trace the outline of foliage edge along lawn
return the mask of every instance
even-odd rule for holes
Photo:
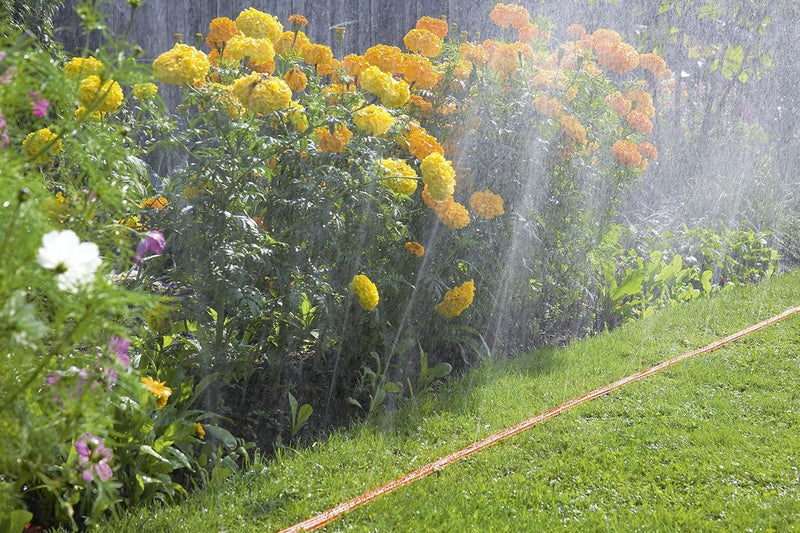
[[[787,530],[800,525],[800,476],[796,460],[800,449],[798,392],[800,318],[793,317],[709,354],[702,355],[584,405],[365,506],[333,523],[328,529],[440,531],[545,529],[556,528],[623,530],[683,529],[702,530]],[[327,440],[299,450],[284,449],[275,460],[259,462],[248,472],[195,493],[184,504],[135,510],[113,525],[116,531],[267,531],[287,527],[515,423],[610,382],[709,343],[800,304],[800,272],[791,272],[757,285],[731,289],[715,297],[680,305],[561,349],[543,349],[478,369],[393,411],[334,434]]]

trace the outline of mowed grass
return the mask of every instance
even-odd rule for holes
[[[329,531],[545,531],[565,528],[577,531],[792,531],[800,528],[800,315],[711,353],[700,356],[577,408],[354,511],[328,526]],[[712,299],[688,303],[561,349],[541,350],[471,372],[434,393],[415,399],[400,409],[338,433],[311,448],[286,452],[258,469],[195,493],[181,506],[137,510],[108,527],[118,533],[153,531],[272,531],[287,527],[513,424],[605,384],[728,335],[800,303],[800,273],[790,273],[757,285],[731,290]]]

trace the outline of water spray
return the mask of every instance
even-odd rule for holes
[[[362,494],[281,531],[281,533],[297,533],[303,531],[314,531],[334,521],[343,515],[401,487],[408,485],[497,443],[532,428],[538,424],[580,405],[605,395],[629,384],[643,379],[693,357],[711,352],[800,312],[800,307],[794,307],[745,329],[725,337],[693,351],[687,352],[674,358],[628,376],[563,403],[506,429],[477,441],[464,448],[419,468],[383,485]]]

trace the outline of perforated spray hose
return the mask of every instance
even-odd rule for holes
[[[645,378],[683,361],[715,350],[800,312],[800,306],[786,310],[782,313],[698,349],[686,353],[582,395],[506,429],[477,441],[462,449],[406,474],[390,482],[369,491],[283,530],[282,533],[292,533],[315,530],[337,519],[343,515],[396,489],[421,479],[449,465],[531,428],[572,408],[602,396],[631,383]]]

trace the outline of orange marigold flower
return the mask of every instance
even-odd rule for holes
[[[239,31],[234,21],[227,17],[219,17],[211,20],[209,27],[209,32],[205,42],[212,49],[218,49],[223,47],[230,38],[239,33]]]
[[[311,43],[313,44],[308,44],[302,47],[300,51],[301,56],[306,63],[316,65],[322,63],[327,63],[333,59],[333,53],[330,47],[325,45]]]
[[[276,53],[284,55],[291,51],[296,51],[300,50],[304,47],[311,44],[310,40],[304,32],[300,31],[284,31],[273,44]]]
[[[443,155],[444,149],[434,136],[431,135],[421,127],[413,127],[405,137],[408,143],[408,149],[409,153],[421,161],[425,159],[430,154],[436,152]]]
[[[157,398],[157,407],[161,408],[165,407],[168,400],[172,393],[172,390],[166,386],[165,382],[156,380],[148,376],[140,378],[140,381],[148,392]]]
[[[442,18],[442,19],[433,18],[428,16],[422,16],[417,22],[415,26],[418,29],[423,29],[431,32],[438,36],[439,38],[444,39],[448,32],[448,24],[446,20]]]
[[[405,36],[403,41],[407,49],[412,52],[417,53],[425,57],[435,57],[441,52],[442,46],[442,39],[435,34],[427,30],[414,28],[410,30]]]
[[[632,105],[630,101],[623,97],[619,91],[605,96],[605,101],[615,113],[621,116],[626,116],[632,110]]]
[[[439,79],[439,74],[429,59],[420,55],[410,54],[402,54],[399,69],[409,84],[415,84],[416,88],[427,90],[433,89]]]
[[[612,152],[615,159],[620,163],[629,167],[634,168],[640,165],[642,157],[638,149],[636,144],[628,140],[618,140],[613,143],[612,148]]]
[[[518,29],[518,40],[522,42],[530,42],[536,40],[540,34],[538,26],[532,23],[526,23]]]
[[[426,100],[421,96],[416,94],[412,94],[408,102],[409,107],[411,112],[416,115],[420,115],[424,117],[428,116],[432,111],[432,104]]]
[[[639,143],[638,149],[642,156],[649,159],[657,159],[658,153],[657,149],[652,143],[645,141]]]
[[[445,317],[454,317],[459,315],[470,306],[474,298],[474,281],[472,279],[459,286],[447,291],[444,296],[442,301],[437,304],[434,308],[436,312]]]
[[[507,44],[502,44],[489,53],[489,66],[497,72],[510,76],[520,68],[518,52],[515,46]]]
[[[572,24],[566,29],[567,35],[576,40],[582,39],[586,37],[587,33],[585,29],[582,25],[576,24]]]
[[[454,79],[463,81],[469,79],[473,68],[473,64],[466,60],[459,60],[456,64],[452,72],[452,75]]]
[[[343,69],[347,75],[357,79],[370,65],[362,55],[350,54],[343,58],[341,63]]]
[[[633,110],[638,112],[645,116],[646,118],[651,119],[655,116],[655,109],[653,105],[653,100],[652,95],[648,92],[638,88],[633,88],[625,94],[625,98],[631,101]]]
[[[558,98],[545,94],[543,94],[536,97],[533,102],[534,107],[536,111],[545,116],[553,119],[557,118],[562,114],[563,110],[562,104]]]
[[[491,20],[497,25],[502,28],[511,28],[518,29],[531,21],[531,16],[527,9],[521,6],[513,4],[507,4],[497,3],[494,7],[490,14]]]
[[[462,58],[476,65],[482,65],[487,63],[489,58],[489,53],[485,47],[468,42],[461,44],[459,51]]]
[[[469,200],[469,207],[475,214],[486,219],[491,219],[504,214],[504,205],[503,198],[499,195],[492,192],[487,189],[484,191],[475,191]]]
[[[424,247],[419,243],[415,241],[410,241],[405,243],[405,247],[407,251],[418,258],[420,258],[424,255],[425,251]]]
[[[339,72],[341,68],[341,63],[335,59],[330,59],[332,60],[322,63],[318,63],[316,66],[317,75],[322,76],[330,76],[333,82],[339,82]]]
[[[308,20],[302,15],[298,14],[294,14],[288,17],[288,21],[290,26],[295,31],[299,30],[299,29],[304,27],[308,24]]]
[[[639,55],[639,65],[653,74],[656,79],[665,79],[666,77],[667,68],[665,60],[656,54],[652,53],[644,53]]]
[[[320,152],[330,153],[333,152],[343,152],[352,137],[352,133],[345,123],[337,123],[332,134],[329,127],[321,127],[314,129],[315,133],[319,139],[317,147]]]
[[[622,42],[611,44],[604,42],[595,46],[595,52],[599,64],[620,75],[624,74],[636,68],[639,64],[639,55],[634,47],[626,43]]]
[[[453,200],[451,195],[446,201],[436,203],[433,207],[434,212],[439,220],[446,226],[452,229],[457,230],[462,229],[467,226],[470,222],[469,214],[465,206]]]
[[[585,128],[576,118],[569,115],[562,115],[560,118],[559,128],[564,132],[573,140],[578,143],[583,144],[587,144],[587,131]]]
[[[144,199],[140,204],[141,209],[147,209],[147,208],[160,210],[165,208],[169,204],[168,199],[162,196],[156,197],[151,197]]]
[[[652,132],[653,128],[652,122],[643,114],[633,109],[626,117],[627,123],[635,130],[642,135],[646,135]]]
[[[302,92],[307,87],[307,76],[300,67],[292,67],[284,74],[284,80],[291,89],[295,92]]]

